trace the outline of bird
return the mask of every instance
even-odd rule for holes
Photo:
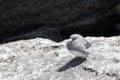
[[[90,54],[87,49],[90,48],[91,44],[91,43],[86,40],[82,35],[78,34],[72,34],[70,37],[69,41],[67,43],[67,47],[68,51],[71,51],[69,52],[77,57],[80,57],[85,58],[89,55],[87,54]]]

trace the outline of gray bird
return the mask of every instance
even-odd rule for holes
[[[74,34],[70,36],[70,40],[67,44],[67,47],[70,52],[74,55],[78,57],[81,57],[86,58],[88,56],[89,52],[86,50],[91,46],[91,42],[90,44],[85,38],[82,38],[84,37],[78,34]]]

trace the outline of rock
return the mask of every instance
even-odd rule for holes
[[[115,25],[115,27],[120,34],[120,23],[119,23]]]
[[[16,36],[8,38],[2,41],[2,43],[4,43],[17,40],[22,39],[30,39],[38,37],[47,38],[48,38],[54,41],[58,42],[63,40],[63,38],[60,32],[60,31],[55,28],[49,27],[41,27],[43,28],[38,28],[38,29],[32,32],[27,33],[23,35]]]
[[[115,10],[116,8],[116,12],[120,15],[120,2],[117,6],[116,4]]]
[[[116,36],[107,38],[103,37],[86,37],[87,40],[92,43],[92,45],[90,49],[89,47],[89,52],[92,54],[85,60],[81,58],[75,57],[73,56],[75,55],[71,55],[69,51],[68,51],[66,47],[66,42],[69,40],[64,40],[64,41],[57,43],[58,42],[54,42],[48,39],[38,38],[27,40],[21,40],[8,43],[0,45],[0,56],[4,55],[8,57],[7,58],[5,57],[2,58],[2,62],[1,60],[0,63],[0,80],[59,80],[57,79],[62,80],[119,80],[120,78],[120,48],[120,36]]]
[[[120,15],[120,2],[115,8],[117,14]],[[115,27],[120,34],[120,23],[119,21],[116,25],[115,23]]]
[[[47,25],[51,26],[60,30],[64,35],[68,34],[75,33],[73,32],[81,33],[85,35],[86,34],[94,33],[95,34],[99,31],[101,32],[107,32],[112,33],[108,31],[109,30],[112,31],[114,26],[111,26],[115,24],[119,21],[119,17],[115,11],[114,8],[117,4],[118,2],[118,0],[102,0],[104,1],[98,0],[66,0],[58,0],[54,1],[48,0],[17,0],[7,1],[1,0],[0,3],[0,36],[1,36],[0,40],[2,40],[9,37],[14,36],[21,34],[26,34],[24,33],[30,32],[38,28],[40,28]],[[106,31],[105,31],[103,29],[108,30]]]

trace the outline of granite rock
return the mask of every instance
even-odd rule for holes
[[[110,38],[102,37],[86,37],[87,40],[92,43],[92,45],[89,49],[90,54],[91,53],[86,60],[78,57],[76,57],[69,52],[66,47],[66,42],[67,44],[68,40],[64,40],[64,41],[58,43],[44,38],[38,38],[27,40],[23,40],[15,41],[0,45],[0,80],[119,80],[120,78],[120,40],[120,36],[115,36],[113,37],[108,37]]]

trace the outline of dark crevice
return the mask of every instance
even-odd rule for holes
[[[82,20],[78,17],[72,20],[71,20],[67,23],[59,25],[52,24],[48,24],[42,23],[44,24],[38,24],[28,25],[27,29],[26,27],[22,27],[16,30],[8,32],[9,31],[5,31],[0,34],[1,38],[0,36],[0,42],[1,42],[8,38],[16,36],[23,35],[30,32],[34,31],[39,28],[42,27],[46,26],[47,25],[54,28],[54,27],[58,29],[60,29],[60,31],[62,35],[63,39],[65,39],[69,38],[70,35],[73,34],[77,33],[82,35],[85,36],[103,36],[107,37],[119,35],[120,33],[115,27],[115,25],[119,23],[120,19],[120,16],[115,13],[114,13],[108,14],[106,13],[110,11],[103,12],[99,11],[99,13],[97,12],[95,17],[99,17],[98,19],[100,20],[96,21],[92,24],[88,25],[89,24],[85,25],[81,25],[80,29],[79,30],[76,26],[78,25],[75,25],[75,28],[72,24],[72,26],[71,29],[67,30],[68,29],[61,29],[61,27],[64,28],[61,26],[65,26],[63,27],[67,26],[70,27],[71,25],[70,25],[71,23],[76,24],[77,20],[78,21]],[[105,16],[106,17],[104,20],[101,18]],[[89,16],[86,16],[86,19],[89,19]],[[20,38],[18,39],[14,39],[17,40],[22,39],[24,38]],[[106,14],[101,14],[104,13]],[[97,16],[100,15],[102,16]],[[112,16],[110,15],[112,14]],[[14,25],[13,27],[15,27]],[[56,26],[58,27],[55,27]]]
[[[66,31],[62,31],[62,36],[63,34],[64,39],[69,38],[70,35],[73,34],[77,33],[82,35],[85,36],[94,36],[98,37],[101,36],[108,37],[113,36],[120,35],[120,33],[115,27],[116,24],[119,23],[120,19],[120,16],[118,15],[114,15],[110,17],[103,21],[95,22],[97,23],[93,25],[83,26],[82,25],[82,29],[74,28],[70,30]],[[87,30],[86,28],[87,26]],[[92,30],[91,28],[92,26]]]
[[[30,32],[34,31],[40,27],[41,26],[45,26],[42,24],[38,24],[34,25],[28,26],[28,28],[24,27],[18,29],[14,31],[5,31],[0,34],[1,38],[0,36],[0,43],[4,41],[6,39],[16,36],[23,35]],[[7,34],[6,35],[6,33],[7,33]],[[17,40],[17,39],[16,38],[16,40]]]

